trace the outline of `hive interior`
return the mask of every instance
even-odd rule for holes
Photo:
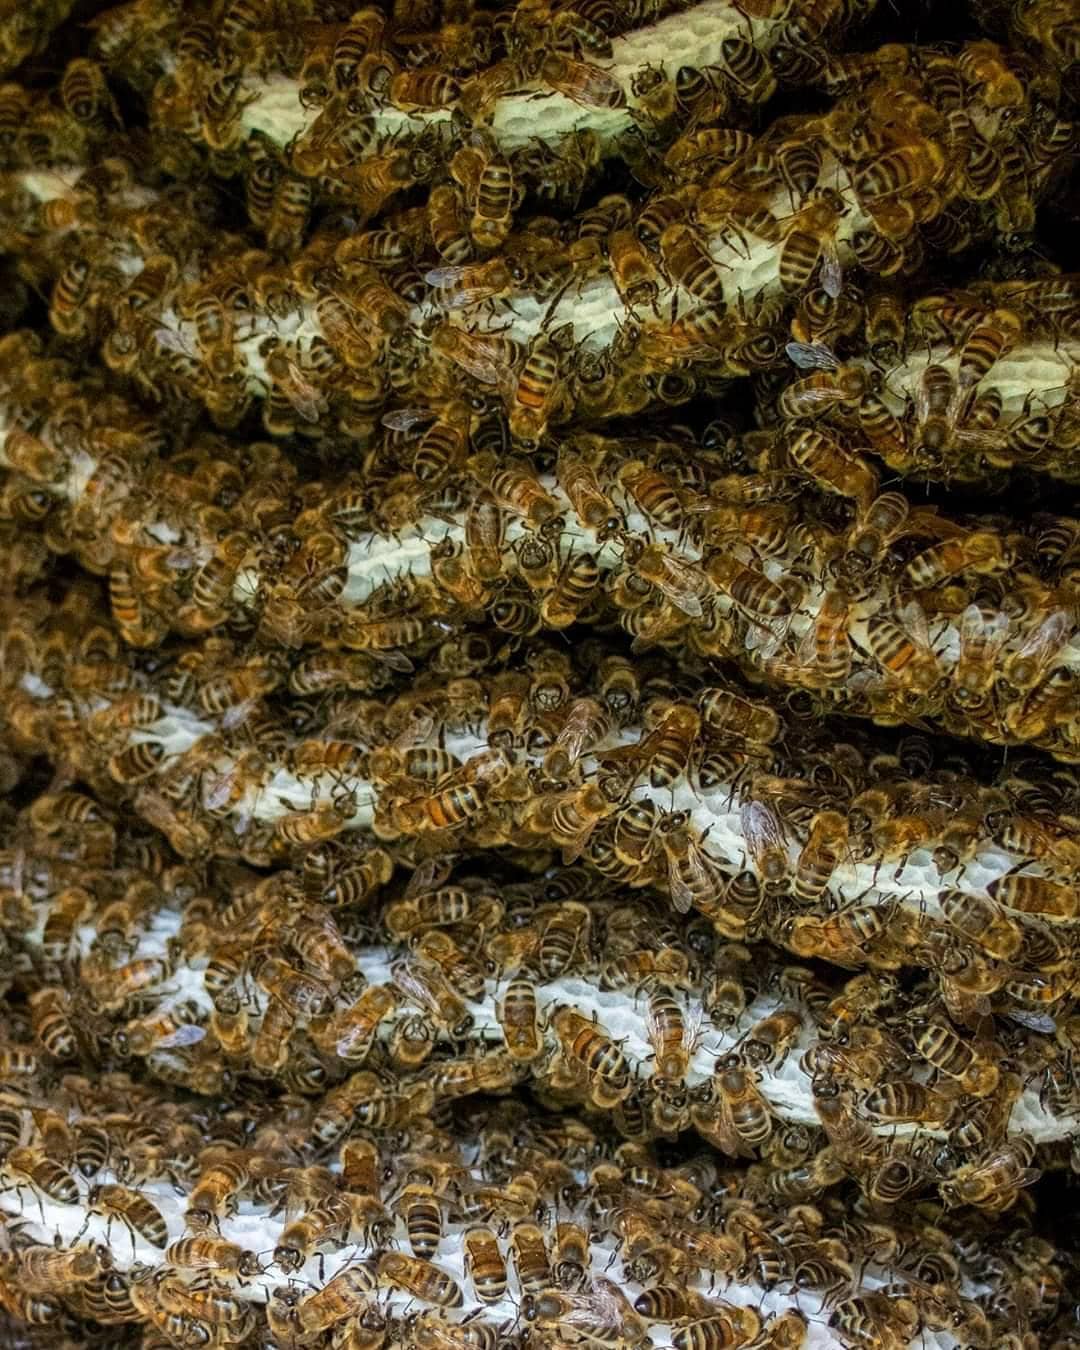
[[[1061,0],[897,12],[865,0],[402,2],[354,12],[332,0],[135,1],[113,8],[52,2],[0,11],[0,534],[1,586],[0,1340],[4,1345],[459,1350],[990,1347],[1065,1349],[1080,1342],[1079,1256],[1067,1213],[1076,1171],[1080,888],[1080,521],[1067,513],[1080,473],[1080,277],[1067,271],[1079,210],[1076,108],[1080,21]]]

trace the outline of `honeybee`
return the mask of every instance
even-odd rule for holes
[[[584,697],[573,701],[568,708],[565,720],[554,742],[544,755],[543,772],[555,781],[567,781],[588,751],[606,736],[609,726],[606,710],[596,699]]]
[[[770,807],[760,801],[752,801],[745,804],[740,810],[740,823],[748,856],[766,889],[787,885],[790,870],[786,843],[780,821]]]
[[[571,550],[562,563],[553,587],[541,602],[540,615],[544,627],[556,630],[562,630],[574,624],[596,595],[600,580],[600,568],[596,555],[586,552],[575,554]]]
[[[884,1123],[917,1123],[931,1129],[940,1129],[954,1112],[955,1103],[945,1094],[909,1079],[892,1079],[866,1092],[860,1102],[860,1109],[865,1115]]]
[[[659,293],[658,275],[652,259],[640,242],[634,230],[627,226],[612,231],[604,244],[614,284],[625,305],[632,311],[637,305],[648,305],[656,310]]]
[[[847,1298],[836,1304],[829,1320],[829,1326],[837,1331],[851,1346],[878,1346],[883,1350],[902,1350],[917,1332],[919,1321],[917,1305],[910,1299],[890,1294],[872,1292]]]
[[[99,1245],[62,1251],[43,1245],[33,1245],[18,1252],[5,1254],[5,1265],[11,1260],[11,1269],[3,1271],[24,1294],[36,1294],[52,1292],[62,1293],[74,1290],[108,1270],[112,1264],[109,1250]]]
[[[564,1058],[584,1072],[588,1080],[590,1096],[597,1106],[610,1108],[627,1097],[632,1089],[633,1083],[629,1064],[617,1045],[596,1025],[572,1008],[564,1005],[555,1009],[549,1017],[549,1023],[556,1033]]]
[[[171,952],[165,957],[148,957],[134,960],[106,972],[99,972],[95,965],[84,963],[83,972],[88,981],[92,993],[100,1009],[105,1012],[117,1012],[126,1004],[152,988],[167,981],[175,969],[175,955]]]
[[[1000,539],[994,534],[987,531],[973,531],[967,535],[944,541],[919,554],[907,564],[902,574],[903,580],[914,589],[924,589],[941,584],[959,574],[970,571],[980,574],[992,574],[1005,568],[1007,564]]]
[[[711,592],[712,571],[703,571],[701,567],[685,558],[669,547],[660,543],[646,545],[639,538],[627,536],[622,540],[624,559],[635,575],[654,586],[683,614],[691,618],[700,618],[704,615],[703,601]]]
[[[522,1313],[527,1323],[535,1323],[542,1329],[548,1329],[561,1338],[574,1344],[578,1339],[628,1345],[640,1345],[648,1339],[645,1321],[631,1306],[624,1295],[613,1282],[598,1277],[585,1293],[548,1288],[540,1292],[527,1294],[522,1302]]]
[[[873,375],[860,367],[842,364],[828,348],[819,343],[788,342],[786,349],[789,357],[798,368],[815,372],[798,380],[782,390],[778,403],[779,411],[787,418],[808,417],[838,404],[857,404],[873,386]]]
[[[1066,641],[1070,631],[1069,622],[1063,610],[1056,608],[1049,613],[1038,616],[1038,620],[1016,648],[1007,655],[1002,666],[1003,677],[1014,689],[1023,692],[1031,689],[1045,677],[1045,672]]]
[[[91,321],[93,301],[91,264],[83,258],[75,258],[66,265],[57,278],[52,291],[49,308],[49,321],[59,334],[66,337],[75,338],[84,335]]]
[[[539,78],[569,99],[585,107],[599,109],[619,109],[626,106],[626,98],[623,88],[612,75],[592,63],[574,59],[557,52],[550,52],[543,59],[539,68]]]
[[[787,222],[779,259],[779,282],[782,289],[789,294],[804,290],[821,263],[821,283],[826,293],[834,298],[840,296],[843,285],[843,274],[836,248],[836,232],[839,223],[848,210],[844,200],[834,190],[816,189],[817,195],[805,203]]]
[[[91,1187],[86,1197],[87,1216],[97,1214],[105,1217],[108,1231],[117,1218],[127,1229],[131,1237],[134,1256],[136,1233],[152,1246],[164,1251],[168,1242],[168,1230],[164,1218],[154,1205],[139,1192],[118,1184],[106,1184]]]
[[[577,454],[568,442],[560,446],[556,467],[556,478],[561,489],[567,496],[582,526],[593,531],[602,539],[614,534],[621,526],[621,514],[601,487],[596,474],[584,456]]]
[[[998,1067],[987,1057],[977,1052],[975,1048],[944,1023],[934,1022],[918,1030],[914,1038],[915,1050],[940,1072],[958,1081],[965,1091],[979,1098],[986,1098],[997,1089],[1000,1077]]]
[[[848,820],[841,812],[823,811],[815,815],[811,824],[810,832],[796,863],[792,889],[795,896],[801,901],[809,903],[817,900],[827,887],[835,869],[843,859],[848,839]]]
[[[1045,921],[1060,922],[1076,917],[1078,900],[1074,886],[1053,881],[1045,877],[1021,873],[1011,872],[996,879],[987,886],[988,893],[1006,907],[1017,912],[1039,916]]]
[[[324,1025],[313,1032],[316,1042],[349,1063],[361,1064],[370,1052],[379,1025],[399,1007],[399,994],[392,986],[377,984],[366,987],[349,1007],[332,1015]]]
[[[974,1162],[962,1164],[949,1179],[940,1183],[939,1190],[946,1207],[969,1205],[998,1214],[1016,1203],[1021,1188],[1034,1184],[1042,1174],[1042,1170],[1030,1166],[1036,1149],[1028,1136],[1019,1135],[989,1151]]]
[[[54,896],[49,904],[42,936],[42,950],[47,961],[62,962],[69,957],[76,927],[93,912],[95,903],[93,895],[81,886],[72,886],[64,889]]]
[[[468,1034],[475,1020],[462,999],[449,984],[439,966],[431,961],[414,958],[406,958],[394,962],[391,967],[391,979],[404,995],[416,1004],[440,1026],[444,1027],[453,1038],[460,1038]]]
[[[513,212],[520,195],[520,189],[516,187],[510,162],[499,152],[493,137],[486,130],[475,129],[467,145],[478,151],[475,175],[462,184],[472,201],[472,217],[469,223],[469,231],[476,246],[483,250],[492,250],[500,247],[505,241],[513,223]]]
[[[327,982],[309,973],[297,969],[286,961],[276,956],[264,956],[254,973],[256,981],[272,1000],[282,1005],[296,1017],[310,1018],[325,1015],[332,1005],[331,987]]]
[[[231,602],[238,572],[250,548],[250,538],[246,533],[236,532],[227,536],[219,542],[212,557],[198,569],[192,583],[192,601],[198,609],[209,615],[226,615]]]
[[[19,427],[13,427],[7,431],[4,444],[4,455],[8,466],[36,482],[45,485],[53,485],[61,482],[69,470],[69,460],[66,454]]]
[[[462,1291],[454,1279],[432,1263],[398,1252],[383,1252],[378,1259],[378,1276],[379,1282],[401,1290],[422,1302],[448,1308],[461,1306],[463,1299]]]
[[[943,684],[945,675],[930,642],[925,613],[920,605],[913,601],[905,605],[896,620],[880,613],[866,620],[866,643],[870,653],[901,690],[906,701],[917,703]]]
[[[803,1022],[801,1015],[796,1011],[782,1009],[755,1024],[738,1042],[738,1052],[743,1062],[755,1068],[771,1066],[778,1070],[786,1061],[802,1028]]]
[[[457,943],[445,932],[433,930],[423,934],[414,943],[414,950],[422,957],[438,965],[452,987],[464,997],[471,1000],[481,1000],[484,995],[484,972],[477,962],[459,947]]]
[[[664,267],[674,284],[682,287],[703,304],[721,306],[725,303],[723,268],[727,266],[719,264],[698,237],[693,227],[684,223],[675,223],[665,228],[660,238],[660,250]]]
[[[245,1302],[240,1301],[234,1294],[214,1285],[191,1284],[163,1270],[154,1279],[154,1311],[148,1312],[149,1320],[165,1329],[185,1328],[196,1326],[203,1330],[217,1326],[226,1327],[230,1333],[245,1334],[254,1324],[254,1314]]]
[[[34,992],[29,998],[31,1031],[35,1039],[48,1056],[61,1062],[75,1058],[78,1051],[78,1043],[69,996],[66,991],[58,987],[49,986]]]
[[[258,345],[269,378],[267,402],[263,420],[272,434],[287,434],[295,422],[295,413],[307,423],[316,424],[328,408],[326,397],[317,385],[312,382],[302,364],[302,355],[296,343],[287,343],[273,334]]]
[[[686,1077],[690,1064],[701,1038],[700,1028],[686,1018],[682,1008],[670,991],[661,987],[649,992],[646,1015],[646,1032],[653,1054],[654,1069],[651,1082],[658,1092],[670,1103],[677,1106],[686,1100]]]
[[[615,818],[612,842],[617,858],[628,866],[640,867],[652,858],[659,840],[660,813],[654,803],[648,799],[629,803]]]
[[[206,1035],[205,1027],[199,1024],[202,1014],[200,1006],[191,999],[174,1006],[167,1012],[130,1022],[114,1035],[114,1046],[119,1054],[149,1055],[153,1050],[197,1045]]]
[[[532,981],[519,976],[507,985],[505,993],[495,1006],[495,1011],[506,1042],[506,1050],[516,1060],[534,1060],[543,1053],[544,1045],[540,1036],[539,1017],[536,1005],[536,988]]]
[[[525,519],[531,529],[541,529],[560,514],[559,500],[548,493],[534,472],[522,461],[500,459],[489,451],[474,455],[467,461],[466,468],[479,483],[490,491],[493,498],[500,506]]]
[[[475,1225],[465,1230],[464,1238],[464,1262],[466,1274],[472,1284],[475,1295],[483,1303],[499,1302],[506,1295],[507,1285],[506,1265],[499,1248],[498,1240],[490,1228],[484,1225]]]
[[[311,1338],[349,1321],[366,1331],[385,1337],[386,1323],[382,1313],[368,1297],[375,1290],[376,1276],[369,1263],[361,1263],[344,1267],[321,1288],[301,1298],[294,1311],[295,1322],[304,1337]]]
[[[425,274],[424,281],[434,289],[432,304],[440,309],[451,311],[469,308],[498,300],[508,295],[516,285],[522,285],[526,280],[526,273],[518,263],[510,263],[500,256],[477,263],[465,263],[433,268]]]
[[[767,704],[749,700],[729,690],[718,688],[704,688],[697,699],[704,724],[709,731],[724,740],[732,739],[749,746],[769,746],[779,738],[783,726],[778,713]]]
[[[794,465],[812,479],[819,488],[827,492],[854,499],[859,506],[865,509],[874,498],[878,485],[878,473],[862,457],[851,454],[829,436],[813,428],[806,428],[797,432],[788,443],[788,453]]]
[[[202,92],[202,137],[211,149],[224,152],[234,149],[239,142],[242,132],[240,120],[243,109],[258,97],[253,91],[245,91],[240,72],[227,71],[217,75],[207,82]]]
[[[513,1225],[510,1246],[515,1273],[526,1298],[535,1296],[550,1285],[552,1276],[547,1249],[543,1232],[536,1224],[529,1222],[518,1222]]]
[[[682,494],[666,475],[638,460],[632,460],[620,467],[616,480],[650,522],[664,529],[675,530],[680,528],[684,521],[684,507]]]
[[[886,921],[877,905],[849,905],[824,918],[813,916],[800,916],[790,921],[784,930],[783,941],[793,952],[802,957],[816,956],[841,964],[860,964],[865,948],[885,933]]]
[[[1009,621],[1005,614],[973,603],[964,610],[959,621],[959,650],[956,664],[950,674],[950,698],[964,712],[977,712],[987,706],[998,671],[1000,653],[1009,636]]]
[[[745,922],[735,909],[729,913],[725,902],[725,877],[718,862],[704,850],[701,840],[688,828],[684,813],[677,813],[665,820],[659,829],[667,865],[667,874],[672,903],[678,913],[687,913],[694,906],[709,915],[724,931],[737,938],[745,935]]]
[[[329,805],[321,805],[305,811],[288,811],[274,821],[274,835],[285,844],[297,847],[305,847],[335,838],[348,828],[348,824],[355,812],[355,798],[345,793],[337,802]]]
[[[444,263],[451,267],[462,267],[474,259],[474,247],[461,191],[453,183],[433,186],[429,195],[427,210],[427,224],[435,250]]]
[[[551,418],[556,415],[565,400],[560,374],[573,343],[573,325],[566,324],[557,328],[540,332],[533,340],[512,390],[507,386],[508,422],[511,435],[515,443],[528,450],[535,450],[542,442]]]
[[[987,897],[958,890],[952,889],[943,891],[940,902],[945,921],[994,960],[1010,960],[1020,949],[1024,939],[1023,931],[1018,922],[1006,914],[1002,906]]]

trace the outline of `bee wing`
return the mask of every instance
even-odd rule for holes
[[[406,407],[392,410],[384,414],[381,419],[381,425],[390,430],[405,433],[412,431],[418,426],[430,423],[435,420],[434,414],[430,408]]]
[[[244,723],[254,709],[258,700],[253,698],[242,700],[226,710],[221,719],[222,729],[226,731],[232,730]]]
[[[691,910],[693,902],[693,893],[680,876],[677,865],[677,858],[675,853],[665,840],[668,881],[672,903],[677,912],[681,914],[687,913]]]
[[[591,63],[562,58],[554,60],[547,59],[541,68],[541,75],[545,82],[568,98],[587,107],[606,108],[626,105],[622,87],[614,77]]]
[[[659,1054],[663,1039],[663,1031],[656,1013],[654,1000],[650,998],[646,1000],[645,1018],[646,1036],[655,1053]]]
[[[925,648],[930,646],[929,630],[925,611],[919,601],[911,600],[899,610],[898,618],[900,623],[914,640]]]
[[[406,887],[403,899],[410,900],[419,895],[438,889],[451,874],[458,855],[452,854],[426,859],[419,864],[412,874]]]
[[[649,578],[682,612],[693,618],[701,618],[704,612],[699,593],[700,585],[705,576],[690,564],[671,557],[664,557],[659,572]]]
[[[480,303],[496,294],[497,290],[474,263],[431,269],[424,277],[425,282],[441,291],[445,288],[454,287],[452,291],[444,292],[436,297],[437,303],[449,310],[462,309]]]
[[[511,367],[496,357],[481,337],[473,337],[463,333],[459,342],[448,345],[446,353],[453,362],[458,365],[479,382],[505,390],[514,379]]]
[[[971,451],[983,450],[988,452],[1002,449],[1004,438],[1000,431],[966,428],[960,427],[954,433],[956,447]]]
[[[392,981],[406,997],[427,1012],[438,1018],[440,1011],[438,1001],[425,979],[421,977],[413,962],[404,959],[392,963],[390,971]]]
[[[162,326],[154,330],[154,336],[159,345],[167,350],[194,357],[198,356],[195,349],[180,330]]]
[[[223,773],[207,774],[203,781],[203,802],[205,809],[213,813],[224,808],[228,801],[240,767],[235,764]]]
[[[592,834],[599,822],[593,819],[583,831],[573,838],[571,842],[564,846],[562,852],[564,864],[569,866],[581,856]]]
[[[1068,621],[1063,610],[1058,609],[1044,618],[1022,643],[1014,655],[1027,657],[1051,652],[1061,644],[1068,627]]]
[[[835,299],[840,296],[843,286],[843,271],[838,257],[834,249],[826,248],[822,260],[820,271],[822,287],[830,298]]]
[[[176,1028],[171,1034],[159,1040],[156,1047],[160,1049],[186,1047],[196,1044],[205,1039],[206,1031],[204,1026],[193,1024],[186,1024]]]
[[[433,735],[438,724],[438,718],[433,709],[415,709],[415,715],[408,726],[397,735],[391,744],[391,749],[404,750],[420,745]]]
[[[325,411],[326,401],[317,386],[313,385],[295,366],[291,366],[289,378],[281,384],[286,398],[295,411],[306,421],[313,424],[318,422],[321,413]]]
[[[718,1091],[719,1105],[719,1119],[715,1132],[721,1151],[733,1157],[752,1156],[753,1151],[744,1143],[734,1125],[730,1105],[724,1093]]]
[[[995,655],[1007,638],[1009,629],[1009,621],[1007,616],[999,611],[988,618],[976,603],[967,607],[961,616],[960,625],[960,642],[962,650],[973,643],[985,644],[989,655]]]
[[[801,369],[836,370],[839,364],[836,357],[828,347],[818,343],[805,343],[792,341],[786,344],[785,351],[791,361]]]
[[[598,1326],[614,1330],[620,1329],[626,1320],[628,1308],[618,1288],[606,1279],[597,1278],[590,1290],[580,1293],[562,1293],[568,1305],[557,1321],[562,1325],[595,1332]]]
[[[406,674],[412,673],[415,668],[414,663],[405,653],[395,649],[372,651],[368,654],[374,659],[395,672]]]
[[[774,812],[762,802],[750,801],[741,808],[740,815],[741,828],[750,854],[756,859],[774,848],[784,850],[784,839]]]

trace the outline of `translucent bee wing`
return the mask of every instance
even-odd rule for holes
[[[828,296],[833,299],[838,298],[842,292],[843,284],[843,274],[840,262],[834,253],[826,252],[821,265],[820,274],[822,286]]]
[[[785,351],[791,361],[801,369],[836,370],[839,364],[831,350],[822,344],[792,341],[785,344]]]
[[[197,353],[182,331],[162,326],[154,330],[154,336],[158,344],[167,350],[181,354],[196,357]]]
[[[382,651],[373,651],[369,654],[376,660],[390,669],[403,674],[412,673],[415,669],[414,663],[405,653],[394,649]]]
[[[204,1026],[193,1024],[186,1024],[176,1028],[174,1032],[160,1040],[156,1046],[160,1049],[186,1047],[202,1042],[206,1035],[206,1030]]]
[[[381,425],[389,430],[405,433],[411,432],[417,427],[431,422],[435,419],[431,408],[407,407],[392,410],[384,414],[381,419]]]

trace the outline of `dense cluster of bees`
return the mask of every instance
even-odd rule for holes
[[[77,1074],[64,1075],[51,1110],[0,1108],[2,1130],[34,1141],[9,1147],[5,1168],[47,1195],[54,1211],[83,1191],[90,1223],[114,1236],[61,1251],[41,1243],[14,1224],[0,1267],[0,1301],[8,1314],[27,1320],[27,1344],[59,1344],[33,1335],[85,1317],[102,1325],[115,1346],[132,1325],[149,1324],[141,1345],[249,1345],[256,1322],[266,1322],[259,1344],[363,1350],[394,1343],[426,1350],[494,1350],[498,1346],[598,1343],[643,1348],[663,1326],[677,1350],[738,1346],[788,1350],[804,1344],[812,1306],[846,1344],[904,1347],[919,1326],[950,1332],[960,1344],[993,1346],[995,1320],[1030,1321],[1038,1330],[1014,1342],[1069,1344],[1066,1276],[1053,1245],[1033,1232],[1029,1215],[1015,1212],[1008,1234],[980,1216],[960,1224],[950,1211],[928,1205],[910,1222],[826,1195],[766,1190],[754,1175],[704,1153],[664,1167],[640,1144],[607,1142],[584,1121],[527,1111],[520,1103],[448,1105],[439,1121],[400,1121],[377,1141],[357,1134],[321,1156],[311,1152],[311,1104],[294,1097],[284,1113],[263,1106],[176,1105],[169,1111],[129,1075],[117,1071],[92,1082]],[[136,1176],[150,1169],[183,1187],[188,1201],[182,1218],[132,1185],[97,1179],[118,1165]],[[243,1241],[243,1210],[253,1202],[278,1214],[268,1250],[255,1251]],[[253,1299],[271,1269],[314,1272],[320,1265],[332,1272],[318,1286],[297,1278],[274,1287],[265,1306]],[[865,1269],[890,1272],[890,1283],[878,1290],[850,1293]],[[802,1290],[805,1312],[778,1297],[784,1288]],[[158,1265],[120,1260],[124,1249],[155,1257]],[[986,1291],[972,1296],[958,1293],[963,1280]]]
[[[1072,999],[1022,1001],[1014,981],[992,997],[965,987],[979,944],[958,929],[936,954],[868,947],[857,975],[780,955],[759,926],[733,941],[734,904],[684,920],[580,866],[526,871],[527,851],[492,875],[487,852],[452,873],[442,854],[392,885],[396,847],[296,846],[296,865],[266,874],[225,862],[206,868],[174,863],[157,834],[124,829],[94,797],[69,790],[38,795],[2,859],[10,992],[26,996],[7,1018],[0,1111],[0,1177],[31,1231],[9,1224],[10,1253],[0,1265],[0,1305],[54,1335],[69,1314],[110,1327],[147,1324],[170,1344],[239,1345],[257,1331],[279,1345],[466,1347],[526,1339],[559,1346],[573,1332],[640,1345],[650,1323],[666,1323],[677,1348],[802,1345],[808,1306],[786,1307],[778,1296],[800,1293],[846,1344],[901,1346],[921,1330],[948,1330],[963,1344],[988,1348],[1008,1328],[1020,1344],[1042,1344],[1056,1318],[1068,1341],[1066,1258],[1033,1232],[1026,1190],[1039,1176],[1033,1141],[1009,1128],[1028,1066],[1038,1063],[1042,1109],[1061,1124],[1064,1145],[1039,1163],[1068,1167],[1075,1102]],[[808,1119],[774,1105],[790,1058],[811,1081]],[[605,1026],[640,1004],[647,1052],[638,1060]],[[654,1142],[683,1136],[711,1148],[682,1166],[661,1168]],[[66,1239],[63,1251],[35,1239],[35,1202]],[[597,1021],[565,998],[584,981],[600,992]],[[888,1298],[861,1288],[867,1267],[888,1273]],[[595,1269],[610,1259],[622,1261],[621,1295]],[[490,1102],[527,1085],[541,1106]],[[994,1217],[1008,1210],[1008,1239],[995,1257]],[[713,1297],[716,1281],[731,1283],[739,1303]],[[961,1275],[980,1284],[977,1297],[961,1293]],[[913,1229],[902,1205],[921,1196]],[[394,1289],[410,1300],[404,1311],[386,1302]],[[692,1070],[706,1039],[706,1072]]]
[[[440,416],[417,436],[389,434],[360,470],[307,481],[276,442],[238,445],[205,431],[180,435],[43,350],[38,335],[21,330],[2,339],[0,369],[6,418],[6,574],[26,584],[47,568],[50,553],[71,554],[90,571],[106,574],[115,639],[70,678],[26,660],[63,702],[110,697],[122,646],[153,650],[173,631],[189,638],[212,635],[161,693],[169,703],[240,725],[262,697],[281,687],[303,697],[345,689],[374,695],[427,658],[441,675],[495,672],[523,641],[585,623],[630,638],[632,652],[669,651],[702,677],[722,663],[737,662],[752,681],[779,685],[800,717],[847,711],[890,725],[915,721],[1004,745],[1035,744],[1070,762],[1080,753],[1076,601],[1080,530],[1074,518],[1041,512],[1020,527],[1003,515],[951,517],[888,486],[870,454],[850,451],[832,433],[837,403],[826,400],[829,421],[787,422],[789,438],[714,421],[696,436],[689,427],[655,425],[627,435],[572,429],[532,459],[503,448],[504,424],[489,417],[473,432]],[[820,391],[813,374],[779,394],[785,408]],[[687,709],[676,720],[691,742],[702,728],[701,716]],[[158,718],[152,706],[118,724],[123,735]],[[454,480],[445,473],[450,454],[466,458]],[[719,721],[715,735],[756,739]],[[1063,434],[1076,407],[1067,402],[1057,420]],[[611,729],[605,721],[584,733],[596,742]],[[924,438],[939,439],[930,416],[921,423]],[[1032,283],[1031,292],[1044,298],[1051,283]]]
[[[980,0],[963,42],[921,45],[867,0],[519,0],[515,5],[129,0],[70,32],[63,0],[0,15],[0,325],[0,1340],[13,1346],[369,1350],[792,1350],[827,1342],[855,1350],[1074,1350],[1080,1343],[1080,1254],[1043,1210],[1044,1184],[1079,1174],[1080,526],[1044,488],[1080,480],[1080,281],[1048,258],[1038,211],[1075,211],[1077,19],[1061,0]]]

